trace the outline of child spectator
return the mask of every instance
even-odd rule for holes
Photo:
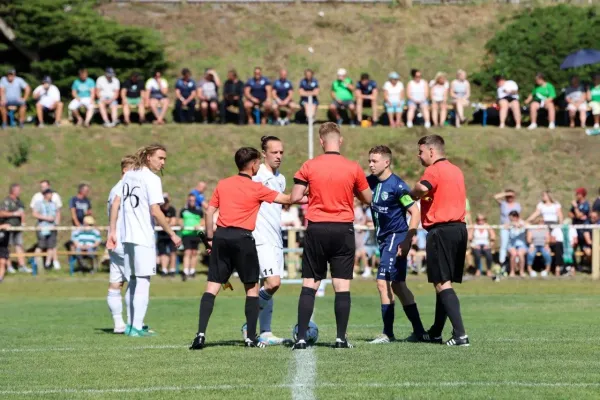
[[[515,277],[518,270],[519,276],[524,277],[525,257],[527,252],[526,235],[525,223],[520,217],[519,211],[511,211],[509,214],[509,223],[506,227],[509,236],[508,249],[510,256],[510,266],[509,277]]]
[[[536,277],[537,274],[533,267],[534,260],[538,252],[541,254],[544,260],[545,269],[541,273],[541,277],[546,277],[549,275],[552,262],[552,258],[550,252],[550,232],[547,226],[542,226],[544,227],[530,228],[527,232],[527,240],[529,244],[529,249],[527,255],[528,272],[531,277]],[[543,224],[543,218],[540,216],[535,219],[534,222],[539,225]]]

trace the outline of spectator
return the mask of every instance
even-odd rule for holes
[[[100,76],[96,81],[96,89],[100,114],[104,122],[104,127],[110,128],[115,126],[119,123],[118,116],[118,102],[120,87],[120,81],[116,78],[114,68],[107,67],[104,75]],[[110,107],[111,119],[108,118],[107,107]]]
[[[565,99],[567,103],[567,110],[569,114],[570,124],[571,129],[575,127],[575,118],[578,112],[579,113],[580,125],[584,129],[586,125],[587,113],[587,105],[585,87],[580,82],[578,75],[571,77],[570,86],[565,89]]]
[[[421,70],[413,69],[411,71],[412,80],[407,85],[408,112],[407,113],[407,128],[413,128],[413,122],[417,108],[419,107],[425,122],[425,128],[429,128],[431,126],[429,116],[429,103],[428,105],[429,92],[427,84],[422,78]]]
[[[23,127],[25,122],[26,114],[26,102],[31,92],[29,85],[20,77],[16,76],[16,71],[12,69],[8,71],[6,76],[0,79],[0,111],[2,119],[2,129],[7,128],[8,112],[8,107],[17,107],[19,114],[19,127]]]
[[[598,196],[595,200],[592,206],[592,210],[600,213],[600,187],[598,190]]]
[[[15,183],[10,185],[9,194],[5,199],[0,207],[0,224],[8,224],[12,227],[22,227],[25,223],[25,215],[24,211],[25,207],[23,203],[20,199],[21,189],[20,185]],[[8,238],[9,236],[9,246],[14,246],[15,252],[19,254],[24,253],[23,242],[23,231],[9,231]],[[25,257],[21,255],[17,258],[20,272],[32,272],[25,264]],[[14,273],[14,269],[9,264],[7,272]]]
[[[483,271],[481,259],[483,256],[485,259],[487,268],[486,275],[491,278],[492,274],[493,258],[491,248],[495,241],[495,232],[489,225],[484,215],[479,213],[477,216],[476,223],[477,227],[471,227],[469,230],[469,239],[471,242],[471,246],[476,268],[475,276],[480,276]]]
[[[88,215],[83,218],[83,225],[81,228],[74,231],[72,237],[72,241],[73,245],[72,250],[78,253],[76,257],[80,265],[83,265],[86,259],[95,258],[95,254],[101,242],[101,236],[99,231],[94,227],[95,223],[95,219],[90,215]]]
[[[368,237],[369,231],[364,228],[357,228],[354,235],[355,245],[354,274],[355,275],[360,271],[361,263],[364,269],[362,276],[366,278],[371,277],[372,273],[371,267],[368,264],[368,256],[365,244]],[[367,225],[367,216],[360,200],[354,198],[354,225],[365,226]]]
[[[319,84],[317,80],[314,76],[314,72],[310,69],[306,69],[304,72],[304,78],[300,81],[299,85],[300,101],[300,106],[304,108],[305,114],[307,118],[315,117],[317,108],[319,103],[318,96],[320,91]],[[312,106],[309,102],[309,96],[312,96]]]
[[[208,206],[208,203],[206,202],[204,193],[206,190],[207,184],[203,181],[199,181],[194,189],[190,191],[190,195],[194,195],[195,199],[195,206],[201,208],[202,210],[206,210]]]
[[[275,119],[276,117],[278,125],[289,125],[289,115],[299,109],[299,107],[293,100],[293,95],[294,91],[292,82],[287,77],[287,72],[285,69],[281,69],[279,73],[279,78],[273,82],[272,96],[273,98],[273,114]],[[286,108],[288,114],[285,119],[280,119],[280,112],[282,108]]]
[[[554,86],[550,83],[546,81],[544,75],[541,73],[537,73],[535,79],[535,86],[532,92],[525,101],[524,104],[529,105],[530,103],[530,115],[531,123],[528,129],[531,130],[538,128],[537,122],[538,110],[543,107],[548,111],[549,129],[555,129],[555,111],[554,100],[556,97],[556,92]]]
[[[592,257],[592,251],[593,241],[592,243],[593,236],[592,229],[581,229],[582,234],[583,242],[580,247],[583,253],[584,257],[588,259],[591,264]],[[591,211],[589,215],[590,223],[594,225],[599,224],[599,212]]]
[[[443,72],[438,72],[429,84],[432,104],[431,105],[431,113],[434,127],[443,126],[446,120],[447,114],[447,104],[449,85],[447,81],[446,74]]]
[[[43,200],[39,201],[33,209],[33,217],[38,220],[37,226],[42,229],[37,232],[37,243],[35,253],[41,253],[43,249],[47,254],[46,256],[45,269],[50,269],[53,265],[56,270],[61,269],[56,252],[57,238],[57,231],[52,228],[60,224],[60,214],[59,209],[53,199],[53,192],[49,187],[43,191]]]
[[[587,190],[582,187],[576,189],[575,194],[575,199],[571,202],[570,215],[573,225],[584,225],[589,223],[590,205],[586,198],[587,194]],[[578,245],[582,252],[586,253],[588,245],[585,238],[585,230],[579,228],[577,229],[578,239]]]
[[[81,126],[82,125],[89,127],[92,118],[94,114],[95,82],[88,75],[87,69],[83,68],[79,70],[79,76],[72,84],[71,88],[73,100],[69,104],[68,109],[72,112],[76,119],[76,124]],[[86,107],[86,112],[85,123],[79,111],[81,107]]]
[[[92,206],[91,202],[88,197],[90,192],[90,188],[88,184],[83,183],[78,186],[78,191],[77,195],[72,197],[69,202],[69,206],[73,225],[79,227],[84,223],[84,217],[91,216],[92,212]]]
[[[38,203],[44,200],[44,194],[43,194],[46,190],[51,188],[50,181],[48,180],[43,180],[39,182],[40,187],[40,191],[34,194],[30,202],[30,207],[33,211],[37,204]],[[63,206],[61,198],[59,194],[53,190],[51,199],[53,203],[55,203],[58,213]]]
[[[244,93],[244,84],[238,78],[236,70],[232,70],[228,71],[228,76],[223,88],[223,101],[221,102],[220,119],[222,124],[226,123],[226,111],[229,106],[238,107],[238,124],[241,125],[245,122],[243,97]]]
[[[145,109],[144,100],[146,93],[143,83],[140,80],[140,76],[138,72],[133,72],[130,77],[124,83],[121,90],[121,98],[123,110],[123,116],[125,124],[128,125],[131,123],[130,117],[131,113],[131,107],[137,107],[137,110],[139,118],[139,123],[142,124],[145,122]]]
[[[41,84],[33,91],[33,97],[36,101],[36,112],[38,120],[38,127],[44,127],[44,114],[54,110],[55,126],[60,126],[63,108],[63,104],[61,101],[59,89],[54,84],[53,86],[50,76],[45,76]]]
[[[388,117],[390,125],[392,128],[405,126],[402,119],[404,104],[404,84],[399,80],[400,78],[399,74],[395,72],[391,72],[388,76],[388,81],[383,85],[384,97],[384,104]]]
[[[533,221],[541,215],[545,224],[553,224],[562,223],[563,218],[562,208],[560,203],[554,200],[549,190],[547,190],[542,192],[542,196],[541,201],[537,204],[536,209],[532,215],[526,220],[528,223]]]
[[[175,105],[175,109],[180,123],[192,123],[195,119],[194,115],[195,111],[197,91],[196,82],[191,77],[191,72],[187,67],[181,70],[182,77],[177,80],[175,87],[175,94],[177,99]]]
[[[281,223],[282,227],[293,228],[300,228],[302,225],[299,216],[298,206],[284,205],[282,206]]]
[[[354,122],[356,118],[355,111],[356,110],[355,106],[352,81],[351,79],[347,77],[347,72],[343,67],[337,70],[337,79],[332,83],[331,96],[333,101],[329,108],[339,126],[343,123],[340,113],[340,110],[344,109],[348,109],[350,113],[351,126],[355,126]]]
[[[147,100],[147,107],[150,108],[155,119],[152,124],[164,125],[165,121],[165,117],[168,110],[169,103],[168,92],[168,82],[162,76],[160,71],[156,70],[153,76],[146,81],[145,88]]]
[[[165,231],[161,230],[157,232],[157,242],[156,246],[157,250],[157,254],[160,260],[161,272],[163,276],[175,276],[176,272],[176,265],[177,249],[168,235]],[[176,209],[171,205],[169,195],[168,193],[163,193],[164,203],[159,206],[167,219],[167,221],[170,226],[176,226],[178,222],[177,217]]]
[[[509,276],[514,277],[517,271],[522,278],[524,276],[525,258],[527,252],[526,235],[525,223],[521,219],[518,211],[513,210],[509,214],[509,224],[504,228],[508,230],[508,235],[509,239],[508,244],[508,249],[510,256],[510,265]]]
[[[545,268],[541,273],[541,277],[547,277],[550,272],[552,262],[552,258],[550,252],[550,232],[547,226],[543,226],[541,227],[531,228],[527,230],[527,241],[529,244],[529,249],[527,255],[528,272],[531,277],[536,277],[537,273],[533,268],[534,260],[538,252],[542,255],[544,262]],[[540,225],[543,224],[543,218],[540,216],[534,220],[536,224]]]
[[[521,113],[518,90],[518,85],[513,80],[508,80],[503,76],[500,75],[495,77],[497,88],[497,100],[499,109],[500,119],[499,129],[505,128],[505,125],[509,109],[512,111],[516,126],[516,130],[521,128]]]
[[[8,224],[0,224],[0,283],[3,282],[6,271],[9,264],[9,231],[6,230],[11,226]]]
[[[591,108],[594,121],[594,129],[600,129],[600,73],[593,76],[593,85],[589,88],[587,93],[587,97],[590,103],[589,104]]]
[[[356,84],[355,96],[356,100],[356,113],[358,122],[361,123],[363,116],[363,108],[372,108],[372,119],[373,125],[376,125],[378,121],[378,108],[377,102],[378,90],[376,81],[370,79],[369,73],[362,73],[360,79]]]
[[[253,77],[249,78],[244,89],[245,102],[244,104],[249,124],[253,116],[254,110],[262,110],[261,121],[262,124],[266,124],[267,119],[271,112],[271,100],[270,102],[272,86],[270,80],[262,75],[262,71],[260,67],[255,67]]]
[[[183,276],[184,280],[188,277],[195,277],[195,266],[197,266],[199,245],[201,241],[197,234],[198,230],[202,229],[201,222],[203,215],[203,211],[201,207],[197,206],[196,200],[196,196],[190,193],[186,205],[180,212],[180,223],[182,227],[181,233],[184,249],[183,266],[184,264]]]
[[[471,92],[470,88],[470,84],[467,79],[467,75],[465,71],[460,68],[457,72],[457,78],[451,82],[450,95],[455,106],[456,115],[455,124],[457,128],[466,121],[464,110],[469,104],[469,100]]]
[[[510,189],[508,189],[493,196],[499,205],[500,209],[500,225],[507,225],[510,221],[509,214],[512,210],[521,213],[521,207],[520,203],[516,201],[516,194],[514,190]],[[505,263],[506,259],[509,242],[509,230],[501,227],[500,234],[500,240],[499,261],[502,266]]]
[[[212,115],[213,120],[216,119],[218,108],[218,91],[221,86],[221,82],[218,75],[214,69],[209,68],[205,70],[204,78],[198,83],[198,96],[200,100],[200,106],[204,123],[208,123],[208,114],[209,108]]]

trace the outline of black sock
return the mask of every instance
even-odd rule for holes
[[[335,292],[334,308],[337,328],[337,338],[345,341],[351,306],[351,299],[350,292]]]
[[[256,331],[257,323],[259,312],[259,298],[247,296],[245,306],[245,312],[247,328],[247,338],[254,340],[256,337]]]
[[[388,337],[393,338],[394,336],[393,326],[395,317],[395,303],[389,304],[382,304],[381,309],[383,324],[383,334],[387,335]]]
[[[212,293],[205,292],[201,299],[199,311],[199,318],[198,333],[204,334],[206,330],[208,323],[214,307],[215,295],[211,294]]]
[[[314,306],[315,300],[316,290],[308,287],[302,287],[299,299],[298,310],[298,340],[306,340],[306,334],[311,317],[314,310]]]
[[[414,303],[403,307],[405,313],[407,317],[411,323],[413,328],[413,332],[419,335],[423,334],[425,332],[416,303]]]
[[[439,292],[436,296],[436,300],[435,315],[434,323],[431,327],[429,331],[430,335],[434,337],[438,337],[442,334],[446,320],[447,316],[446,310],[441,300]]]
[[[465,331],[460,310],[460,305],[458,297],[453,289],[447,289],[440,292],[440,298],[443,304],[447,314],[452,324],[454,332],[454,337],[460,337],[465,335]]]

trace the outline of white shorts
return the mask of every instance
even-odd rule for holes
[[[68,109],[72,111],[74,111],[82,107],[84,107],[89,110],[94,108],[94,104],[92,103],[91,98],[82,98],[80,99],[73,99],[69,104]]]
[[[128,282],[131,276],[141,277],[144,276],[152,276],[156,275],[156,251],[155,247],[146,247],[131,243],[123,243],[124,251],[124,264],[125,276]]]
[[[570,104],[567,105],[567,110],[570,111],[587,111],[587,106],[588,108],[587,102],[584,102],[579,105],[580,106],[575,106],[575,105],[570,103]]]
[[[124,253],[109,250],[110,263],[109,282],[112,283],[120,283],[124,282],[128,280],[125,272],[125,268]]]
[[[256,245],[260,268],[259,278],[263,279],[270,276],[282,276],[284,267],[283,249],[278,247],[267,244]]]

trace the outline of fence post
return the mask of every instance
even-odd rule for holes
[[[592,239],[592,280],[600,280],[600,228],[593,228]]]
[[[298,255],[295,251],[297,248],[297,231],[292,229],[288,231],[288,248],[291,252],[288,252],[288,276],[291,280],[296,277],[296,274]]]

